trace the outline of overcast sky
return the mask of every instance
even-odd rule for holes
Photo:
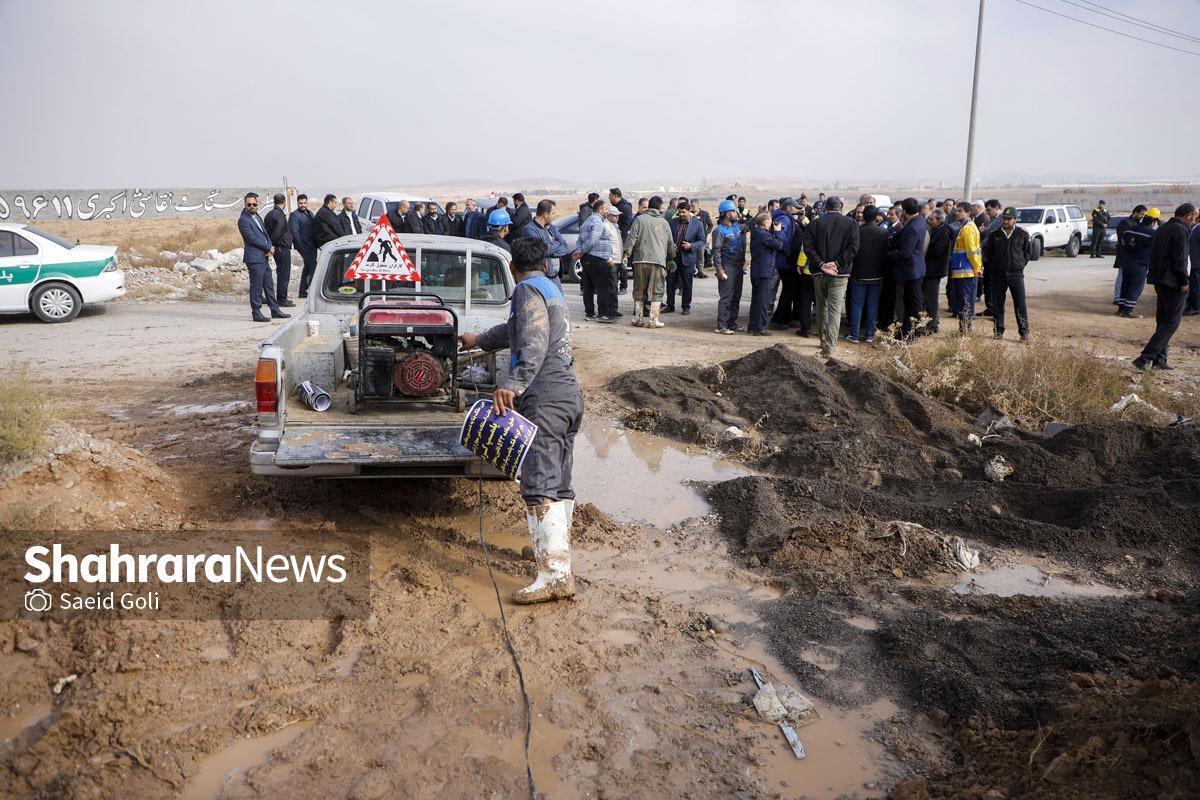
[[[266,0],[0,0],[0,56],[9,97],[0,132],[0,188],[53,188],[274,185],[282,175],[308,189],[417,185],[444,179],[549,177],[600,182],[761,177],[962,179],[977,7],[975,0],[861,0],[835,3],[770,0],[626,0],[521,2]],[[975,171],[978,178],[1064,174],[1173,178],[1200,175],[1200,110],[1196,83],[1200,59],[1122,38],[1007,0],[987,0]],[[1200,38],[1200,3],[1193,0],[1100,0],[1101,5]],[[1040,5],[1200,53],[1200,43],[1160,36],[1053,0],[1032,0]]]

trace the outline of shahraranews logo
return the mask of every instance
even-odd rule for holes
[[[239,584],[245,582],[281,584],[340,584],[347,579],[344,554],[319,555],[268,554],[261,545],[249,550],[241,545],[226,553],[126,553],[114,542],[107,552],[78,555],[63,552],[62,545],[55,543],[50,547],[36,545],[25,549],[25,563],[31,569],[23,576],[28,583],[111,584],[194,584],[200,582],[219,584]],[[136,610],[158,610],[160,601],[156,592],[132,592],[83,595],[62,591],[56,599],[39,585],[25,594],[25,610],[39,612],[55,607],[66,610],[110,610],[117,608]]]

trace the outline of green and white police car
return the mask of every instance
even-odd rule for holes
[[[75,244],[35,227],[17,223],[0,223],[0,313],[32,313],[43,322],[53,323],[70,321],[76,317],[84,304],[104,302],[125,295],[125,275],[117,266],[116,247],[95,245]]]

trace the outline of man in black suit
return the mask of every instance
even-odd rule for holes
[[[526,224],[532,220],[533,214],[523,194],[519,192],[512,195],[513,204],[513,208],[510,212],[512,223],[510,230],[518,233],[523,229]]]
[[[463,214],[458,211],[457,203],[453,201],[448,201],[445,206],[446,212],[444,217],[445,223],[445,235],[457,237],[463,237],[465,234],[465,220]]]
[[[266,230],[274,248],[273,258],[276,270],[276,296],[279,307],[291,307],[295,305],[287,296],[289,286],[293,240],[285,210],[285,196],[277,192],[273,198],[273,208],[266,214],[265,221]]]
[[[243,259],[248,271],[252,319],[257,322],[269,322],[271,318],[284,319],[291,316],[280,309],[276,299],[268,260],[275,252],[262,219],[257,216],[258,195],[251,192],[245,195],[244,206],[238,221],[238,229],[243,241]],[[264,299],[270,310],[270,317],[263,314],[261,309]]]
[[[344,197],[342,200],[342,210],[340,214],[339,213],[343,235],[349,235],[362,233],[362,225],[356,213],[354,200],[350,197]]]
[[[408,201],[402,200],[393,208],[387,212],[387,216],[394,230],[398,233],[410,233],[407,218],[410,211],[410,207]]]
[[[405,218],[407,227],[410,233],[417,234],[424,233],[425,204],[421,202],[415,202],[411,210],[407,213]]]

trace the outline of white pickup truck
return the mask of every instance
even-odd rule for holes
[[[1017,224],[1026,230],[1030,235],[1032,248],[1031,260],[1038,260],[1047,250],[1061,248],[1068,258],[1075,258],[1079,253],[1088,229],[1088,222],[1080,208],[1075,205],[1055,205],[1049,206],[1028,207],[1017,209]]]
[[[429,235],[405,235],[402,242],[421,275],[421,287],[373,284],[366,293],[362,282],[343,277],[367,236],[366,232],[334,240],[321,249],[304,309],[260,344],[256,371],[257,433],[250,450],[251,471],[256,474],[316,477],[428,477],[500,475],[458,444],[464,406],[490,393],[509,367],[506,354],[458,354],[454,333],[481,332],[507,319],[513,287],[507,251],[477,240]],[[315,412],[296,390],[306,380],[330,394],[329,409]]]

